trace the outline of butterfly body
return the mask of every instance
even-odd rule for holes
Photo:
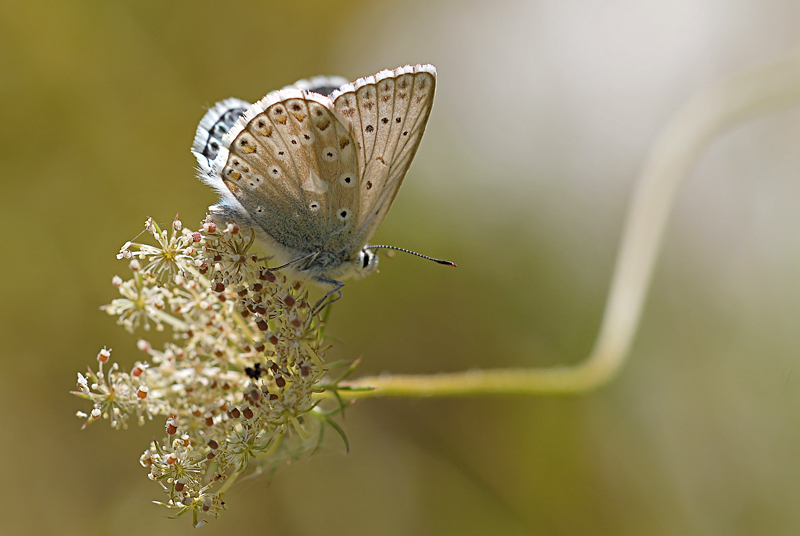
[[[272,260],[297,275],[338,291],[348,277],[363,276],[375,270],[378,258],[366,245],[389,210],[420,142],[431,109],[436,79],[436,69],[429,65],[406,66],[347,83],[343,79],[319,77],[272,92],[253,105],[237,99],[225,99],[210,109],[199,125],[192,150],[199,162],[199,177],[220,194],[220,202],[209,209],[213,218],[252,228]]]

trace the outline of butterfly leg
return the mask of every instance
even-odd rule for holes
[[[328,278],[321,277],[316,280],[320,283],[328,285],[333,285],[333,288],[329,291],[317,302],[312,311],[312,317],[321,311],[325,307],[333,303],[342,297],[341,289],[344,285],[344,282]],[[336,294],[336,296],[332,295]]]

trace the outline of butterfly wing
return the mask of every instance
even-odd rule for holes
[[[337,76],[316,76],[309,79],[302,79],[283,89],[293,88],[315,92],[327,96],[349,82],[347,79]]]
[[[236,217],[242,209],[250,220],[242,223],[261,229],[259,234],[268,248],[285,263],[322,250],[332,237],[340,236],[358,220],[359,200],[355,184],[358,171],[355,144],[348,130],[331,111],[329,97],[293,88],[288,88],[271,93],[249,108],[222,139],[219,153],[207,172],[201,167],[201,179],[219,191],[223,198],[218,210]]]
[[[416,65],[387,70],[343,86],[331,95],[335,110],[344,123],[348,125],[357,146],[360,183],[358,187],[360,202],[360,212],[356,230],[358,243],[362,246],[367,243],[386,215],[399,189],[419,145],[432,107],[436,81],[436,69],[431,65]]]
[[[229,98],[217,103],[208,110],[198,125],[192,149],[193,153],[196,157],[201,170],[210,170],[211,165],[217,156],[222,145],[222,139],[235,124],[239,117],[252,105],[248,102],[235,98]]]

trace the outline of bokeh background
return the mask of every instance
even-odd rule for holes
[[[160,422],[118,433],[101,424],[82,431],[74,412],[87,406],[67,393],[104,344],[127,366],[139,357],[135,341],[97,308],[116,296],[110,278],[126,268],[114,255],[122,243],[138,234],[147,215],[168,223],[178,212],[187,226],[196,226],[215,197],[194,175],[190,143],[205,108],[228,96],[254,101],[270,90],[316,74],[340,74],[352,79],[408,63],[431,62],[440,70],[436,104],[415,163],[376,240],[455,260],[460,268],[451,271],[404,255],[382,261],[380,274],[348,285],[333,314],[330,332],[341,340],[330,358],[364,358],[359,373],[451,371],[482,367],[545,366],[578,362],[587,355],[598,327],[630,194],[648,149],[667,120],[701,87],[800,47],[800,4],[793,0],[522,1],[480,0],[217,2],[0,0],[0,193],[4,219],[0,324],[0,400],[2,404],[0,522],[2,534],[175,534],[192,532],[188,519],[173,521],[149,501],[163,496],[137,463],[150,438],[163,432]],[[207,534],[558,535],[797,534],[800,528],[800,108],[757,117],[726,132],[703,154],[677,200],[631,359],[614,382],[587,396],[361,401],[347,412],[350,455],[334,442],[312,460],[282,467],[271,482],[264,478],[242,482],[227,496],[228,513],[200,530]]]

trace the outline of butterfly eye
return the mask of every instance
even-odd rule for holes
[[[278,179],[276,178],[280,178],[282,174],[280,170],[277,166],[273,166],[269,168],[269,172],[272,177]]]
[[[356,185],[355,176],[353,173],[345,173],[340,176],[339,180],[341,185],[347,188],[352,187]]]
[[[319,210],[320,206],[318,202],[313,202],[309,204],[309,209],[314,212],[318,210]]]
[[[342,221],[348,221],[350,217],[350,211],[347,209],[340,209],[338,213],[337,212],[337,217]]]
[[[357,278],[363,277],[375,271],[378,264],[378,257],[376,253],[365,247],[359,254],[357,260],[355,275]]]

